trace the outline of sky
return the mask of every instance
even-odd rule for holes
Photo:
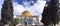
[[[14,12],[13,13],[15,18],[16,16],[17,15],[21,15],[22,12],[26,10],[27,10],[33,14],[31,15],[35,15],[39,16],[39,20],[41,20],[42,15],[41,15],[43,11],[44,7],[46,3],[46,1],[44,0],[12,0],[12,1]],[[4,1],[5,0],[0,0],[0,14],[1,16],[1,11],[2,5]]]

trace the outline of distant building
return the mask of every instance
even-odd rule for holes
[[[22,14],[21,15],[17,15],[16,18],[19,19],[19,24],[16,25],[39,25],[39,17],[38,19],[39,16],[32,15],[29,11],[25,10],[27,11],[22,12]]]

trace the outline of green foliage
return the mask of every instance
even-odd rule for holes
[[[52,0],[46,3],[47,6],[45,6],[42,14],[42,20],[41,21],[44,25],[50,25],[50,24],[55,25],[58,24],[60,20],[60,17],[59,18],[60,14],[59,13],[60,11],[58,12],[58,11],[60,8],[58,7],[59,6],[59,0]],[[59,15],[59,16],[58,16]]]
[[[16,26],[18,23],[18,19],[12,19],[9,25],[10,26]]]
[[[13,20],[13,11],[12,0],[4,0],[4,3],[2,4],[1,13],[1,20],[4,25],[8,24],[11,20],[12,18]],[[0,24],[0,26],[1,26],[1,25]]]

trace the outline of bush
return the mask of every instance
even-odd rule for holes
[[[16,26],[18,23],[18,19],[12,19],[9,25],[10,26]]]

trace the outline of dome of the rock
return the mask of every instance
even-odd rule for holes
[[[27,10],[21,13],[23,14],[20,15],[25,16],[32,16],[32,14],[28,11]]]

